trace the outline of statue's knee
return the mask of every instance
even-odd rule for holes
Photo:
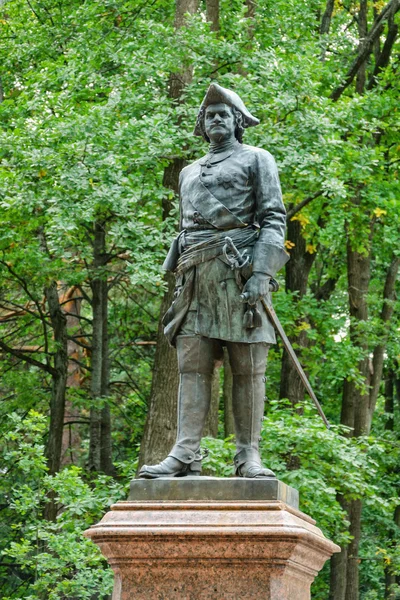
[[[179,336],[177,340],[178,369],[180,373],[199,373],[209,375],[213,374],[214,364],[214,349],[213,340],[197,336]]]
[[[268,345],[261,343],[248,344],[240,343],[231,343],[228,347],[229,357],[233,375],[264,375],[266,367],[266,363],[268,351]]]

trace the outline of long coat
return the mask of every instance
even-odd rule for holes
[[[284,248],[286,212],[283,204],[278,174],[275,162],[270,152],[236,142],[228,151],[207,155],[181,170],[179,186],[181,222],[180,250],[185,250],[185,233],[189,239],[195,237],[197,232],[207,231],[222,232],[243,228],[245,232],[252,226],[258,233],[256,240],[245,249],[252,265],[241,273],[246,280],[254,270],[273,277],[289,258]],[[234,342],[275,342],[274,329],[260,303],[256,304],[262,318],[262,326],[250,328],[245,327],[244,314],[249,307],[239,299],[241,290],[234,272],[224,257],[221,255],[197,265],[191,276],[191,289],[184,302],[175,302],[166,316],[166,334],[172,343],[176,335],[197,335]],[[171,317],[175,318],[173,332],[168,327]]]

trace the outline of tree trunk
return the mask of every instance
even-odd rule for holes
[[[157,342],[150,399],[139,456],[139,470],[143,464],[154,464],[165,458],[173,445],[176,435],[176,424],[177,396],[179,380],[177,365],[176,351],[170,347],[164,335],[161,319],[170,306],[173,298],[175,284],[174,277],[167,273],[166,278],[168,289],[162,300],[157,336]],[[171,74],[169,80],[169,97],[179,102],[184,88],[192,80],[192,68],[187,68],[176,74]],[[184,158],[174,158],[164,170],[163,185],[178,194],[179,180],[179,174],[185,164]],[[185,26],[185,14],[194,15],[198,8],[198,0],[176,0],[175,28],[178,29]],[[162,201],[163,218],[166,219],[172,210],[172,201],[166,197]]]
[[[179,383],[176,350],[170,347],[163,331],[163,326],[160,318],[158,329],[157,341],[149,408],[144,429],[139,459],[139,470],[143,464],[154,464],[165,458],[175,442],[177,426],[177,392]],[[173,297],[175,282],[173,275],[167,274],[168,289],[163,298],[161,306],[161,316],[165,313],[171,304]]]
[[[329,33],[331,20],[334,8],[334,0],[327,0],[325,10],[321,20],[320,31],[321,35],[325,35]]]
[[[80,321],[79,317],[81,308],[81,300],[75,296],[80,296],[78,289],[74,286],[63,293],[62,298],[64,311],[66,316],[66,324],[68,339],[67,343],[68,361],[68,366],[67,389],[72,388],[79,388],[81,384],[80,371],[79,365],[74,360],[80,361],[82,353],[81,348],[70,335],[76,336],[80,330]],[[67,397],[65,408],[64,424],[62,446],[62,465],[75,464],[74,451],[81,447],[81,437],[75,424],[67,424],[77,419],[76,410]],[[79,421],[83,418],[79,415]]]
[[[394,386],[395,375],[393,371],[389,370],[385,383],[385,391],[384,395],[385,397],[385,401],[384,410],[387,416],[387,420],[385,424],[385,430],[390,431],[394,431],[394,394],[395,384]]]
[[[106,246],[106,234],[105,223],[97,221],[94,225],[93,252],[93,276],[91,281],[92,297],[92,330],[91,363],[91,388],[92,404],[90,416],[89,471],[102,471],[110,475],[114,474],[111,455],[111,433],[110,412],[108,406],[102,406],[103,400],[108,395],[109,370],[108,347],[108,293],[107,276],[104,270],[107,261]]]
[[[254,18],[256,10],[256,6],[257,4],[256,0],[247,0],[245,1],[246,7],[246,18],[250,18],[248,19]]]
[[[185,26],[186,16],[187,14],[194,15],[197,11],[199,4],[199,0],[176,0],[175,18],[174,25],[176,30],[184,26]]]
[[[322,17],[320,27],[320,32],[321,36],[329,34],[331,22],[332,17],[335,3],[334,0],[327,0],[325,10]],[[325,59],[327,47],[327,40],[323,39],[321,41],[321,49],[320,60],[323,62]]]
[[[335,553],[330,560],[330,589],[329,600],[345,600],[347,577],[347,569],[348,547],[343,547],[340,553]],[[349,504],[339,493],[337,496],[337,500],[348,515],[349,508]]]
[[[364,324],[368,319],[368,310],[367,297],[371,273],[370,269],[371,263],[371,250],[369,249],[368,254],[361,254],[352,248],[351,241],[348,235],[347,246],[347,262],[349,305],[349,309],[351,321],[350,328],[350,336],[352,343],[362,351],[363,356],[358,365],[359,371],[366,385],[361,389],[355,385],[347,387],[353,397],[347,398],[344,394],[343,401],[344,405],[348,401],[354,405],[354,436],[360,436],[369,432],[370,423],[368,386],[370,377],[370,372],[367,335]]]
[[[364,324],[368,319],[368,313],[367,296],[370,278],[371,250],[367,255],[358,253],[352,246],[349,233],[347,231],[347,263],[350,323],[350,337],[353,345],[359,347],[363,354],[363,358],[359,362],[358,367],[365,384],[363,388],[357,387],[353,381],[345,381],[343,388],[341,423],[353,428],[349,435],[361,436],[369,430],[369,396],[368,392],[369,376],[369,368],[368,347]],[[362,504],[361,500],[346,501],[342,498],[338,498],[344,510],[348,513],[350,522],[350,532],[353,538],[348,547],[343,549],[340,555],[335,555],[331,562],[331,583],[330,600],[358,600],[359,590],[358,550],[361,531],[361,518]]]
[[[108,286],[107,277],[105,274],[101,286],[101,316],[103,324],[102,327],[101,365],[101,396],[105,398],[109,395],[109,385],[110,373],[109,350],[108,319]],[[107,475],[114,476],[115,470],[112,459],[112,439],[111,414],[108,402],[102,409],[101,414],[101,437],[100,460],[100,469]]]
[[[359,563],[358,554],[361,535],[361,525],[362,503],[362,499],[359,499],[350,501],[350,508],[349,512],[350,526],[349,531],[352,538],[347,549],[347,576],[345,600],[359,600]]]
[[[369,395],[369,422],[371,425],[379,392],[383,369],[384,357],[388,335],[388,331],[394,311],[395,291],[395,287],[400,265],[400,258],[394,257],[389,267],[386,277],[383,295],[383,305],[380,317],[384,330],[381,336],[381,343],[374,348],[372,366],[371,385]]]
[[[359,46],[362,47],[366,38],[368,29],[367,17],[368,13],[368,0],[360,0],[360,5],[357,22],[358,24],[359,42]],[[363,95],[365,87],[366,79],[366,61],[364,61],[360,67],[357,73],[356,80],[356,92]]]
[[[348,235],[347,248],[347,263],[350,319],[351,317],[350,334],[352,343],[362,351],[363,357],[357,366],[364,382],[363,388],[357,387],[353,382],[349,382],[344,386],[343,401],[343,406],[351,406],[354,419],[354,428],[353,435],[358,436],[368,434],[370,427],[369,398],[368,390],[370,375],[370,369],[368,353],[368,344],[366,336],[364,323],[368,320],[368,311],[367,296],[371,273],[371,250],[366,254],[361,254],[352,248],[350,237]],[[359,574],[358,553],[361,529],[361,522],[362,500],[352,500],[349,504],[350,533],[354,537],[347,548],[347,575],[345,600],[359,600]]]
[[[353,345],[359,348],[363,356],[357,366],[364,383],[362,387],[358,386],[352,381],[345,381],[343,387],[341,423],[354,429],[348,434],[356,437],[369,434],[382,376],[384,352],[386,348],[387,330],[393,311],[394,287],[400,263],[399,259],[394,258],[388,270],[383,295],[383,306],[380,317],[386,332],[381,336],[379,344],[374,348],[372,370],[370,365],[368,341],[365,324],[368,319],[368,308],[367,297],[371,273],[371,249],[365,254],[361,254],[352,248],[350,237],[348,235],[347,248],[347,262],[349,301],[349,310],[351,319],[350,336]],[[332,559],[331,568],[331,593],[330,600],[359,600],[359,570],[358,551],[361,533],[362,501],[358,499],[347,502],[340,498],[341,506],[348,512],[350,523],[350,533],[353,538],[348,547]],[[346,581],[345,594],[343,596],[343,581]],[[370,238],[371,238],[373,225],[371,224]]]
[[[206,0],[206,13],[207,21],[210,22],[210,27],[211,31],[219,31],[220,27],[219,22],[219,0]]]
[[[394,574],[392,571],[393,567],[392,565],[385,565],[385,600],[397,600],[399,596],[398,595],[400,580],[399,576]],[[394,513],[394,522],[398,529],[400,526],[400,506],[396,506]],[[394,550],[396,543],[396,537],[391,531],[390,535],[391,539],[390,544]]]
[[[229,359],[229,355],[226,348],[224,348],[224,374],[223,389],[224,411],[224,437],[226,438],[230,436],[235,434],[234,421],[232,405],[232,395],[233,381],[232,372]]]
[[[60,305],[57,287],[57,283],[54,280],[45,290],[45,296],[48,304],[50,317],[53,329],[53,335],[55,344],[54,361],[54,367],[55,371],[52,377],[52,389],[50,405],[50,414],[49,435],[46,450],[47,463],[50,475],[55,475],[60,469],[61,463],[63,428],[64,422],[65,402],[68,364],[66,318]],[[45,507],[44,516],[47,521],[55,521],[57,514],[57,506],[54,493],[50,493]]]
[[[347,554],[348,550],[346,546],[341,552],[332,556],[330,563],[330,591],[329,600],[345,600],[347,576]]]
[[[49,309],[50,318],[52,325],[55,345],[54,360],[55,373],[52,380],[52,392],[50,406],[50,420],[49,435],[46,452],[49,474],[53,475],[59,471],[61,462],[61,456],[65,403],[66,386],[68,369],[66,318],[59,302],[57,284],[54,280],[45,290],[45,294]]]
[[[399,28],[397,24],[394,20],[394,13],[388,18],[388,31],[386,39],[383,46],[382,51],[380,51],[380,39],[378,35],[374,44],[375,65],[374,70],[368,82],[367,88],[368,90],[372,89],[377,82],[377,78],[379,74],[388,64],[392,53],[393,47],[397,38]],[[380,30],[383,31],[383,25]]]
[[[300,222],[297,220],[288,220],[287,234],[288,240],[295,244],[291,251],[291,257],[286,266],[285,282],[286,292],[295,293],[296,303],[306,294],[309,274],[317,254],[311,254],[306,251],[306,241],[302,235]],[[302,401],[305,393],[304,386],[291,359],[286,351],[284,350],[282,358],[280,392],[280,398],[288,398],[291,402],[293,406]],[[307,347],[308,343],[308,338],[306,330],[302,330],[298,335],[289,337],[292,344],[296,344],[301,348]],[[298,357],[301,359],[301,350]]]
[[[361,389],[352,381],[345,380],[343,387],[341,423],[354,429],[349,435],[363,435],[368,424],[366,420],[368,414],[368,394],[367,389],[369,374],[368,349],[364,334],[359,334],[359,324],[365,322],[368,318],[367,295],[370,277],[370,264],[371,256],[370,252],[366,255],[360,254],[352,248],[351,241],[348,233],[347,240],[347,262],[349,301],[349,310],[351,319],[350,334],[352,343],[363,350],[364,356],[358,366],[365,382],[365,389]],[[350,529],[354,538],[347,548],[343,548],[341,553],[331,558],[331,581],[330,600],[358,600],[358,561],[357,561],[360,530],[362,504],[360,500],[346,501],[341,497],[337,497],[341,505],[348,514],[350,522]]]

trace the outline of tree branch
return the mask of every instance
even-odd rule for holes
[[[70,356],[68,358],[69,361],[74,363],[81,367],[81,368],[86,370],[88,371],[92,371],[92,368],[89,366],[74,358]]]
[[[35,297],[30,291],[26,282],[6,261],[2,260],[1,259],[0,263],[4,265],[12,276],[18,281],[20,285],[27,295],[35,305],[39,314],[39,317],[42,324],[44,340],[45,341],[46,353],[48,348],[47,329],[48,322],[47,322],[42,308],[39,301]]]
[[[66,316],[70,316],[78,319],[79,320],[83,320],[86,322],[90,324],[92,323],[92,319],[85,317],[84,316],[75,314],[68,311],[64,311],[64,313]]]
[[[320,28],[320,34],[322,35],[327,34],[329,33],[331,20],[334,8],[334,0],[327,0],[325,11],[322,17]]]
[[[369,80],[367,87],[368,90],[372,89],[377,82],[377,78],[380,72],[388,65],[393,47],[397,37],[398,33],[398,25],[392,21],[389,24],[389,28],[385,42],[381,52],[376,62],[374,70]]]
[[[30,356],[28,356],[21,351],[13,348],[4,343],[1,339],[0,342],[0,349],[9,354],[24,361],[33,366],[35,366],[49,373],[54,376],[56,374],[56,370],[52,367],[41,362],[35,359]]]
[[[374,42],[381,32],[382,23],[396,13],[400,7],[400,0],[390,0],[386,6],[382,10],[376,19],[369,33],[359,48],[358,54],[349,69],[343,81],[332,93],[330,97],[333,101],[337,101],[352,82],[370,53]]]
[[[296,214],[312,201],[317,198],[321,196],[323,192],[324,191],[320,190],[319,191],[308,197],[290,209],[287,214],[286,220],[288,221]]]

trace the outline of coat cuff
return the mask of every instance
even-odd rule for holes
[[[259,241],[254,245],[253,264],[253,272],[259,272],[274,277],[277,272],[284,266],[289,259],[289,256],[283,248],[272,244],[264,243]]]

